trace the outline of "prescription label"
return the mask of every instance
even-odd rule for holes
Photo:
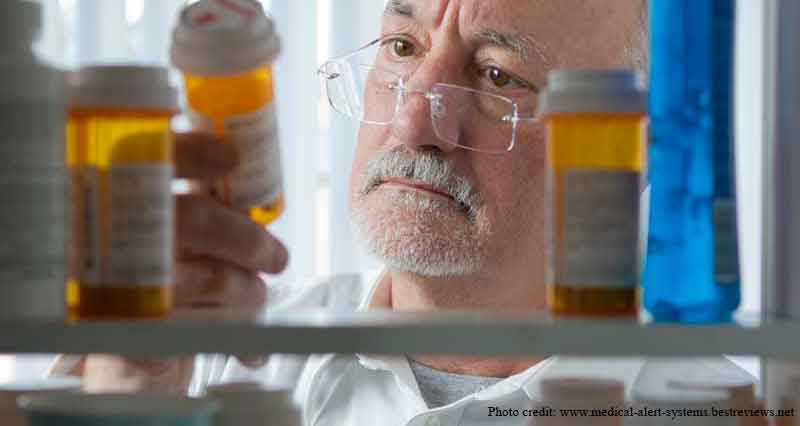
[[[226,121],[226,133],[229,140],[236,145],[240,153],[240,164],[236,171],[229,179],[230,200],[232,205],[244,208],[255,207],[275,202],[282,191],[282,171],[275,106],[271,105],[266,108],[253,114],[232,118]]]
[[[244,209],[257,207],[274,203],[282,193],[283,185],[282,167],[279,142],[276,110],[273,103],[265,108],[250,114],[232,117],[224,121],[224,137],[226,142],[235,144],[239,154],[239,164],[233,174],[216,185],[217,193],[232,206]],[[190,112],[189,116],[194,129],[207,131],[215,128],[212,121],[195,112]]]
[[[171,191],[171,182],[173,175],[173,167],[169,165],[124,165],[109,168],[108,251],[105,283],[110,286],[126,286],[156,287],[170,285],[173,280],[173,229],[174,203]]]
[[[639,278],[640,261],[639,246],[640,202],[641,174],[634,172],[600,171],[592,170],[569,170],[557,178],[563,181],[556,187],[561,189],[560,197],[562,217],[557,219],[556,240],[556,284],[579,288],[631,288],[637,285]]]

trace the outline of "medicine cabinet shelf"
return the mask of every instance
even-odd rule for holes
[[[312,310],[271,313],[249,317],[220,314],[183,316],[161,321],[67,323],[40,321],[0,321],[0,353],[113,353],[140,356],[170,355],[200,353],[224,353],[246,355],[273,353],[423,353],[491,355],[626,355],[691,356],[720,354],[800,357],[800,323],[760,319],[759,315],[742,315],[735,325],[688,326],[647,324],[642,322],[599,319],[577,320],[556,320],[545,314],[471,313],[462,312],[419,314],[407,314],[391,312],[333,312]]]

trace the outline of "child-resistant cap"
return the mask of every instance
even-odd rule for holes
[[[102,65],[82,68],[69,74],[67,78],[67,100],[69,108],[105,108],[167,111],[174,112],[179,112],[179,97],[177,89],[170,82],[168,70],[163,67],[149,66]]]
[[[254,0],[201,0],[184,8],[174,31],[171,52],[172,62],[177,68],[186,73],[205,76],[212,75],[226,75],[246,72],[271,63],[280,51],[280,40],[275,31],[274,23],[266,14],[261,4]]]
[[[640,76],[631,70],[617,69],[596,70],[588,69],[564,69],[552,71],[548,76],[548,85],[539,98],[539,115],[546,115],[564,113],[604,113],[643,114],[647,112],[647,94],[643,87]]]

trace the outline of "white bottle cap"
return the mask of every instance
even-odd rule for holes
[[[647,94],[643,87],[640,77],[632,71],[620,69],[614,70],[567,69],[552,71],[548,77],[548,87],[539,95],[539,115],[546,115],[564,113],[599,113],[642,114],[647,112]]]
[[[69,108],[111,108],[127,110],[151,110],[175,112],[179,111],[179,102],[178,91],[170,82],[167,69],[162,67],[148,66],[103,65],[86,67],[69,74],[67,81],[67,99]]]
[[[230,426],[268,424],[272,426],[299,426],[301,422],[301,413],[292,401],[292,392],[288,390],[267,390],[257,383],[253,382],[238,382],[208,387],[207,392],[209,397],[219,402],[222,408],[217,421],[218,426]]]
[[[173,64],[183,72],[198,75],[227,75],[247,72],[268,64],[276,57],[280,50],[280,40],[275,31],[273,22],[265,13],[261,4],[254,0],[202,0],[188,6],[181,12],[178,23],[174,31],[171,55]]]
[[[37,37],[41,29],[42,23],[42,8],[40,4],[32,1],[10,0],[4,0],[0,2],[0,47],[20,46],[29,49],[31,48],[31,44]]]

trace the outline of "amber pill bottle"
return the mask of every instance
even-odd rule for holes
[[[171,186],[174,169],[170,121],[178,109],[178,92],[170,85],[167,69],[143,66],[96,66],[84,68],[69,74],[67,85],[68,112],[66,162],[70,177],[71,225],[70,275],[67,287],[67,305],[71,318],[140,318],[161,317],[172,308],[174,208]]]
[[[641,262],[640,198],[644,187],[646,172],[647,132],[646,96],[635,73],[624,70],[558,70],[549,75],[548,90],[540,97],[540,113],[546,126],[548,178],[547,182],[549,247],[548,252],[547,292],[549,308],[554,314],[585,316],[636,316],[639,310]]]
[[[174,32],[171,50],[172,63],[183,73],[189,118],[193,129],[215,133],[226,143],[235,144],[239,152],[240,164],[232,175],[217,182],[213,186],[218,197],[229,206],[248,212],[251,219],[265,226],[277,219],[284,209],[283,181],[274,93],[272,62],[280,51],[280,42],[271,19],[265,13],[260,3],[253,0],[202,0],[191,4],[183,9]]]

